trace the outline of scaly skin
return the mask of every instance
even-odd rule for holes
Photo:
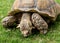
[[[48,25],[45,21],[39,14],[35,13],[33,13],[31,18],[32,20],[33,25],[39,30],[41,34],[46,34],[47,33]]]
[[[18,13],[14,15],[9,15],[2,20],[2,25],[5,27],[9,27],[17,25],[21,20],[22,13]]]
[[[21,29],[20,30],[23,36],[26,37],[30,35],[31,33],[32,28],[32,24],[30,20],[30,14],[28,13],[23,13],[20,24],[16,27]]]
[[[8,27],[13,26],[16,21],[16,18],[13,16],[9,16],[5,17],[2,21],[2,25],[5,27]]]

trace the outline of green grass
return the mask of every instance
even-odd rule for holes
[[[2,26],[1,21],[6,15],[7,17],[7,12],[11,9],[12,3],[13,5],[14,0],[0,0],[0,43],[60,43],[60,15],[57,19],[56,22],[55,22],[51,25],[49,29],[51,30],[45,35],[37,34],[32,35],[27,38],[22,37],[21,33],[20,33],[19,29],[15,29],[11,30],[7,29],[7,30]],[[59,0],[56,0],[59,4],[60,2]],[[9,30],[9,31],[8,32],[8,30]]]

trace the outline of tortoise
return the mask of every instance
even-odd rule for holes
[[[24,37],[25,35],[25,37],[30,35],[31,34],[31,30],[37,28],[40,32],[42,34],[46,34],[48,30],[48,23],[49,23],[56,20],[56,19],[60,12],[60,5],[53,0],[15,0],[15,1],[12,7],[10,12],[8,13],[7,17],[5,17],[2,21],[2,25],[5,27],[12,26],[15,22],[16,24],[18,29],[19,27],[20,29],[20,30],[23,35]],[[18,23],[16,23],[16,22],[17,22]],[[18,24],[19,25],[17,25],[17,24]]]

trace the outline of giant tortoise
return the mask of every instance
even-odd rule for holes
[[[59,4],[54,1],[56,0],[15,0],[15,1],[12,7],[10,12],[8,13],[7,17],[6,17],[2,20],[2,24],[4,27],[13,26],[15,22],[16,24],[18,29],[19,27],[20,29],[20,30],[24,37],[29,36],[31,34],[31,30],[37,28],[39,30],[41,34],[46,34],[48,29],[48,23],[52,22],[50,21],[55,21],[60,12],[60,5]],[[16,23],[16,22],[17,22],[18,23]]]

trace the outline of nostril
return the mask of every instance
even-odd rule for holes
[[[29,33],[30,32],[25,33],[28,35]]]

